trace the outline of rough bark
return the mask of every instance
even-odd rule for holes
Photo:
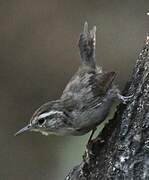
[[[88,156],[84,155],[84,158],[81,164],[73,168],[66,178],[66,180],[107,180],[111,179],[116,180],[149,180],[149,37],[148,36],[145,44],[137,60],[131,77],[125,88],[124,93],[125,96],[133,95],[129,102],[125,105],[120,104],[117,109],[115,115],[104,128],[102,132],[95,141],[92,142],[90,146],[90,152]]]

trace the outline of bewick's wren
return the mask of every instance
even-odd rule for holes
[[[16,135],[28,130],[33,131],[38,131],[45,135],[51,134],[66,135],[82,135],[92,130],[94,131],[99,124],[103,122],[107,115],[114,99],[119,99],[125,102],[128,98],[120,95],[119,91],[113,83],[116,73],[114,72],[104,72],[101,68],[96,66],[95,57],[96,31],[95,25],[92,30],[88,32],[88,25],[89,24],[85,23],[83,33],[80,34],[79,45],[81,60],[81,64],[78,70],[67,85],[63,92],[61,98],[55,101],[48,102],[35,111],[28,125],[16,133]]]

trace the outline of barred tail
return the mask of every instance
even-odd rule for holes
[[[95,53],[96,37],[96,26],[94,26],[89,32],[88,29],[88,24],[89,23],[85,22],[84,27],[84,31],[80,34],[79,45],[81,59],[82,63],[86,64],[94,68],[95,68]]]

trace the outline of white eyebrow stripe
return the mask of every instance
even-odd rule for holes
[[[41,114],[38,118],[39,119],[41,119],[51,115],[52,114],[63,114],[63,112],[61,111],[56,111],[52,110],[52,111],[45,113]]]

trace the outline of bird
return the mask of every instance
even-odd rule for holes
[[[91,135],[89,139],[90,141],[98,125],[102,123],[108,115],[109,112],[112,105],[115,100],[120,100],[125,104],[129,97],[122,96],[118,87],[114,84],[114,80],[117,74],[113,71],[103,71],[101,67],[96,65],[95,49],[96,51],[96,25],[90,30],[88,30],[88,24],[89,23],[85,22],[83,31],[80,35],[78,44],[80,53],[80,65],[77,71],[70,80],[64,89],[60,98],[56,100],[50,101],[44,104],[37,109],[32,116],[29,123],[25,127],[18,131],[15,135],[18,135],[26,131],[36,131],[41,133],[44,135],[54,134],[59,135],[69,135],[80,136],[92,131]]]

